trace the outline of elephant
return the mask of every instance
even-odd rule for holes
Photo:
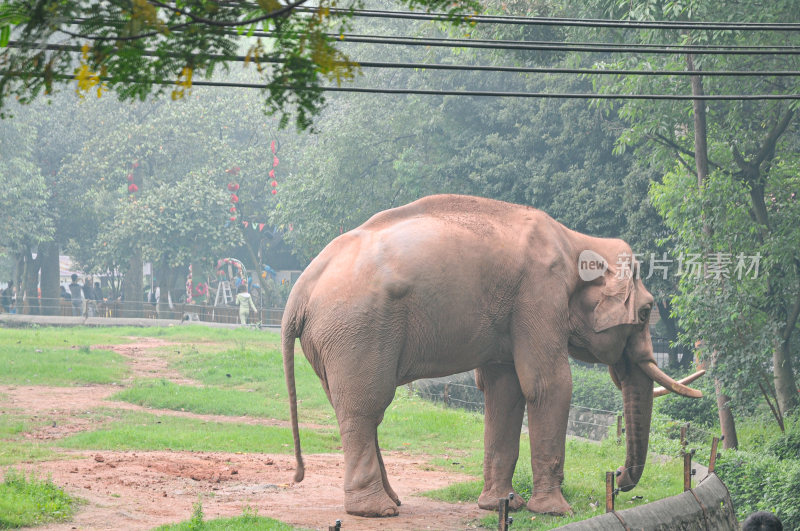
[[[608,365],[612,379],[623,395],[626,430],[626,460],[618,470],[618,487],[626,491],[636,486],[646,461],[655,380],[667,391],[698,398],[702,393],[672,379],[656,366],[648,323],[654,300],[638,277],[638,265],[629,246],[623,240],[592,237],[571,230],[538,209],[485,198],[455,195],[434,195],[374,215],[364,224],[333,239],[305,269],[290,292],[282,320],[282,348],[297,466],[294,481],[299,483],[305,477],[298,427],[294,363],[295,338],[318,376],[337,417],[344,456],[344,500],[346,513],[362,516],[394,516],[401,501],[389,484],[376,432],[398,386],[420,379],[475,370],[476,380],[485,397],[484,486],[477,503],[482,509],[496,509],[498,500],[513,492],[512,509],[526,508],[536,513],[563,514],[571,511],[562,493],[566,432],[572,388],[569,358]],[[533,491],[527,503],[512,487],[525,406],[528,412]]]

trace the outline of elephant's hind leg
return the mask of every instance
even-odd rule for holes
[[[525,500],[512,488],[512,479],[519,452],[519,445],[525,401],[516,372],[513,365],[490,364],[477,369],[477,380],[484,393],[485,403],[484,458],[484,488],[478,500],[479,507],[488,510],[496,510],[498,506],[498,499],[507,497],[509,493],[514,493],[514,498],[510,503],[509,508],[516,511],[525,505]]]
[[[376,443],[377,417],[349,416],[340,420],[340,428],[345,459],[345,509],[348,514],[371,517],[394,516],[399,513],[396,494],[392,498],[388,493],[385,486],[385,470]]]

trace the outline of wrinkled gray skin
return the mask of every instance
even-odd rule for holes
[[[443,195],[424,198],[408,205],[376,214],[367,223],[333,240],[301,275],[289,297],[282,323],[284,359],[298,467],[294,481],[302,481],[304,472],[298,434],[294,368],[295,337],[320,379],[338,418],[345,461],[345,509],[350,514],[366,516],[398,515],[399,498],[389,484],[377,440],[377,428],[398,386],[421,378],[442,376],[476,369],[476,380],[486,396],[484,486],[478,505],[489,510],[513,490],[511,481],[518,455],[523,411],[527,404],[534,487],[527,508],[538,513],[564,514],[571,509],[561,493],[568,414],[572,387],[568,357],[609,366],[614,381],[623,392],[627,453],[617,484],[625,491],[636,485],[645,466],[653,396],[653,379],[682,394],[699,395],[657,371],[647,322],[654,298],[623,264],[632,258],[631,248],[622,240],[594,238],[574,232],[533,208],[474,197]],[[588,248],[603,257],[608,269],[588,282],[579,277],[578,255]],[[511,508],[518,509],[526,502],[517,492]]]

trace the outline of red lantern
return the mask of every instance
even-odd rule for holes
[[[230,221],[235,222],[236,220],[237,219],[233,216],[231,216],[230,219]]]
[[[275,178],[275,174],[274,169],[273,169],[269,171],[269,177],[271,178]]]
[[[277,190],[273,188],[271,192],[273,194],[271,195],[275,195],[277,194]]]
[[[227,189],[232,192],[235,190],[235,183],[231,183],[233,182],[229,183],[228,182]]]
[[[276,145],[274,139],[271,143],[271,150],[274,155],[276,152]]]
[[[129,182],[133,182],[134,178],[133,174],[131,173],[130,172],[127,176],[127,179]]]
[[[229,212],[234,213],[236,212],[236,208],[237,207],[233,206],[231,208],[230,206]]]
[[[129,185],[128,190],[130,193],[134,193],[138,191],[138,186],[134,183],[133,183]]]
[[[278,157],[276,156],[274,156],[273,163],[273,167],[276,167],[278,165],[279,161]]]
[[[237,195],[235,194],[231,194],[231,201],[234,203],[238,203],[239,199]]]
[[[239,190],[240,186],[237,182],[234,186],[234,190],[237,191]]]
[[[276,187],[278,183],[276,183],[278,182],[274,180],[271,182],[271,186],[274,188]]]

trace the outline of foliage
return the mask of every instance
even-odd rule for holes
[[[738,516],[741,520],[753,512],[763,510],[773,512],[780,518],[785,529],[800,529],[800,507],[797,503],[797,493],[800,488],[800,459],[780,459],[774,455],[753,451],[729,451],[721,455],[716,464],[716,472],[729,489]]]
[[[680,420],[707,427],[715,426],[718,422],[717,404],[714,395],[713,382],[707,377],[692,384],[694,388],[703,391],[703,397],[698,399],[686,397],[673,393],[654,399],[654,411],[676,420]]]
[[[708,174],[699,185],[695,155],[694,107],[691,101],[626,101],[608,106],[626,123],[617,138],[616,153],[632,151],[641,164],[655,169],[650,198],[667,226],[658,243],[672,247],[669,258],[675,271],[691,257],[697,257],[702,270],[670,279],[681,281],[673,310],[683,328],[682,340],[689,349],[700,339],[704,342],[699,355],[708,361],[713,376],[723,381],[723,391],[742,402],[754,399],[760,383],[774,379],[774,392],[784,412],[798,405],[791,360],[797,353],[788,351],[796,325],[795,303],[800,295],[800,281],[797,250],[800,237],[796,227],[797,210],[792,193],[796,186],[797,123],[794,104],[783,101],[725,101],[704,103],[707,125],[704,137],[708,146]],[[704,20],[748,22],[779,22],[794,16],[794,3],[780,0],[761,10],[736,2],[680,2],[600,0],[588,3],[571,3],[582,16],[619,18],[635,20]],[[654,54],[642,53],[615,54],[585,63],[597,69],[700,70],[752,70],[755,66],[750,57],[732,54]],[[652,45],[676,44],[772,46],[784,43],[778,32],[625,30],[610,29],[591,36]],[[595,89],[605,93],[693,93],[689,77],[620,75],[616,76],[593,76]],[[699,81],[705,94],[762,93],[786,93],[792,90],[791,82],[778,76],[740,77],[708,76]],[[777,53],[758,59],[758,70],[780,70],[793,67],[791,59]],[[737,269],[741,258],[761,257],[760,274],[741,278]],[[575,29],[572,37],[581,38],[586,30]]]
[[[606,366],[589,367],[572,362],[571,367],[573,384],[572,399],[572,404],[611,412],[622,412],[622,393],[616,387],[611,379]]]
[[[11,96],[27,104],[42,93],[50,94],[56,85],[76,80],[78,93],[116,91],[121,100],[171,93],[172,99],[181,99],[190,92],[195,73],[211,78],[216,69],[238,61],[239,53],[245,52],[245,65],[253,62],[266,91],[265,104],[267,112],[282,114],[281,124],[287,123],[291,113],[296,113],[297,128],[307,128],[324,101],[320,87],[324,78],[339,83],[354,76],[356,65],[334,45],[334,36],[348,29],[352,10],[363,3],[357,0],[341,3],[325,0],[309,10],[296,10],[305,0],[283,4],[275,0],[259,0],[258,5],[237,3],[225,4],[190,1],[171,5],[143,1],[90,3],[86,4],[51,0],[40,2],[33,10],[22,0],[4,2],[0,10],[0,61],[5,66],[0,82],[0,109]],[[450,15],[475,9],[478,3],[468,0],[404,0],[404,6],[447,11]],[[41,46],[57,40],[60,46]],[[77,67],[74,54],[80,52]]]
[[[29,476],[12,468],[6,470],[3,482],[0,485],[0,528],[5,529],[40,525],[47,522],[68,520],[74,512],[76,500],[48,480],[39,479],[33,473]]]

